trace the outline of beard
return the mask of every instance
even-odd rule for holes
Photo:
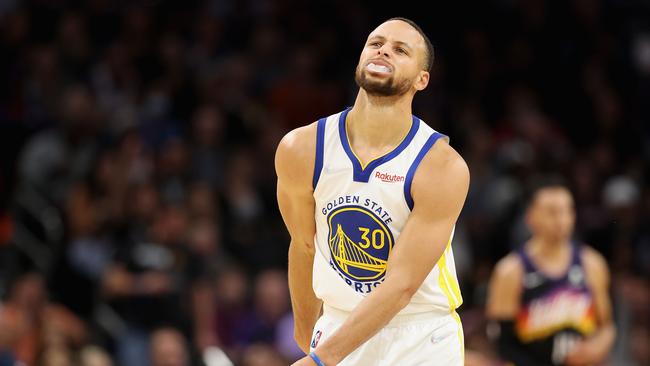
[[[407,79],[397,80],[392,75],[388,78],[384,80],[370,80],[361,65],[358,65],[355,71],[355,81],[358,86],[366,91],[369,95],[383,97],[403,96],[410,88],[410,83]]]

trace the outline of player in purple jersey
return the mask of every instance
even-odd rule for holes
[[[518,366],[565,365],[592,365],[602,361],[607,357],[615,339],[615,330],[611,317],[611,307],[609,293],[609,272],[604,258],[590,247],[572,241],[575,218],[573,198],[569,190],[563,185],[545,185],[535,191],[526,214],[526,222],[533,235],[521,248],[502,259],[496,266],[490,284],[486,311],[496,338],[501,358]]]

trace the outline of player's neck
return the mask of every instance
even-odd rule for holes
[[[377,146],[395,144],[406,135],[412,124],[412,115],[411,109],[412,97],[406,95],[397,97],[378,97],[370,96],[361,89],[353,106],[348,115],[347,127],[350,139],[353,140],[360,137],[369,144]]]
[[[552,240],[544,238],[539,237],[535,237],[529,241],[528,246],[530,253],[535,255],[535,256],[553,260],[564,257],[570,249],[570,241],[565,239],[561,240]]]

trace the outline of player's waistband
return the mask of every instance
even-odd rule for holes
[[[432,310],[423,312],[403,314],[398,313],[385,327],[397,326],[424,321],[440,319],[451,317],[453,313],[447,310],[437,309],[432,309]],[[343,310],[324,304],[323,305],[323,314],[332,319],[338,322],[344,322],[350,314],[350,312]]]

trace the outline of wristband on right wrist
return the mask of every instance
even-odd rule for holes
[[[319,366],[325,366],[325,365],[315,353],[313,351],[309,353],[310,358]]]

